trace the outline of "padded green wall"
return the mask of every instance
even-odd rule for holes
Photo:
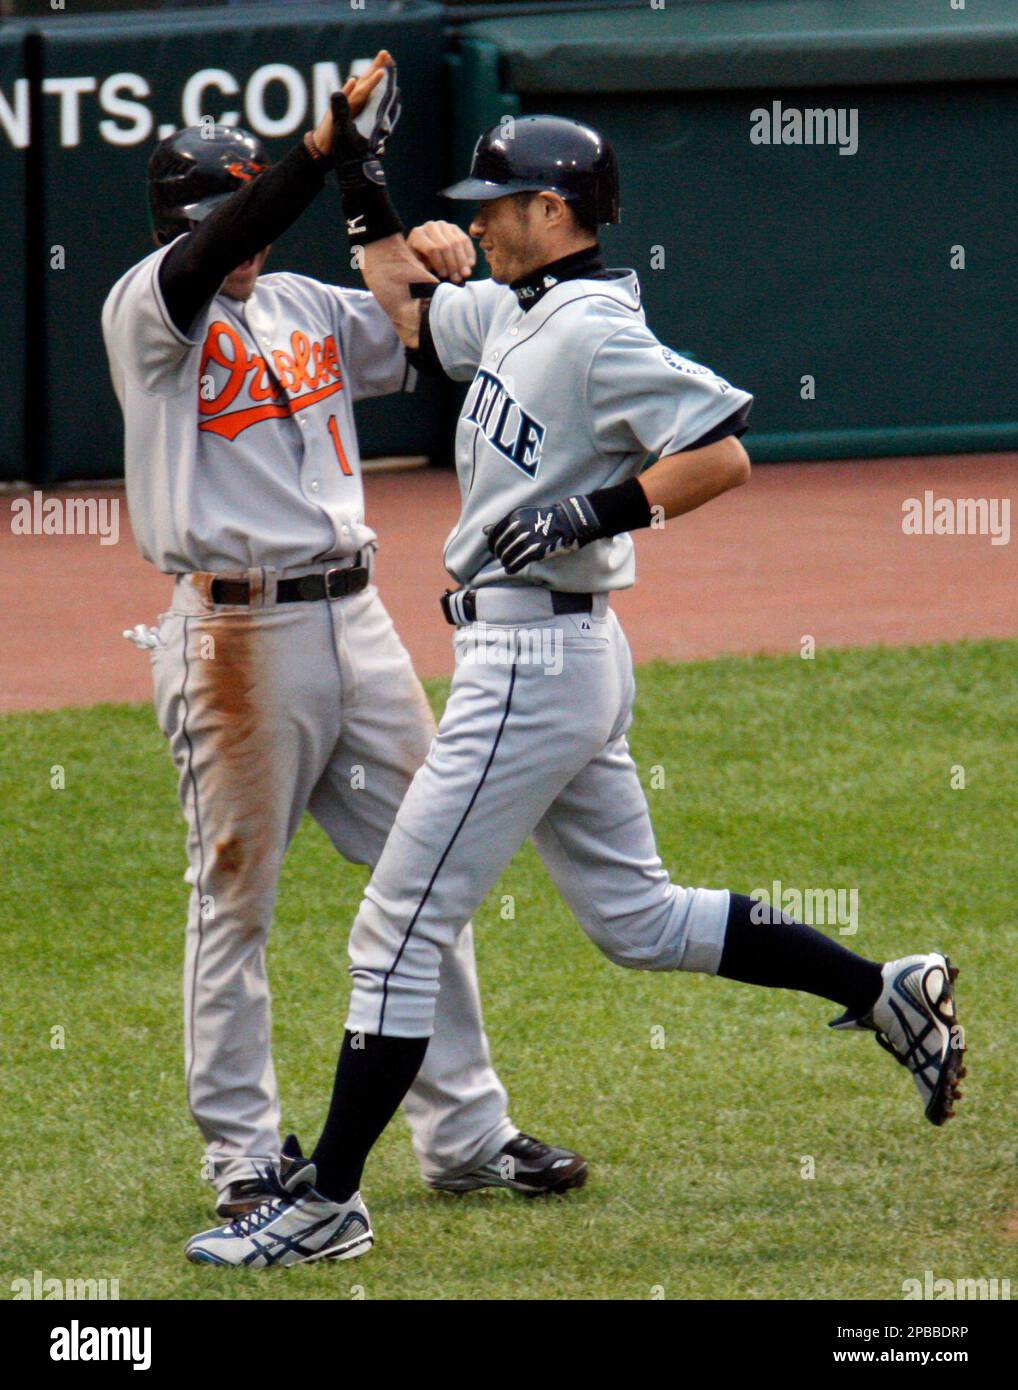
[[[1018,227],[1012,192],[1018,182],[1018,9],[1010,0],[990,0],[961,12],[912,0],[889,6],[879,0],[732,0],[723,4],[492,20],[462,27],[456,51],[457,155],[462,164],[478,125],[515,111],[569,114],[603,129],[616,145],[622,167],[622,224],[603,235],[611,261],[639,269],[650,323],[660,337],[714,365],[757,396],[750,439],[757,459],[1018,448],[1018,405],[1012,349],[1018,337],[1018,300],[1007,283],[1018,258]],[[858,111],[858,152],[844,155],[830,145],[753,144],[751,113],[778,100],[784,109],[833,108]],[[805,376],[815,379],[815,399],[802,399]],[[963,248],[965,269],[951,268],[955,247]]]

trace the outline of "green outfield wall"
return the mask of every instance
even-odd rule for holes
[[[0,26],[0,204],[5,312],[0,318],[8,403],[0,418],[0,478],[39,481],[112,477],[121,473],[121,425],[104,360],[98,314],[111,283],[149,247],[143,170],[159,133],[206,115],[236,119],[261,133],[276,158],[308,127],[352,61],[387,45],[399,60],[405,114],[386,160],[404,222],[462,211],[441,205],[434,190],[465,168],[479,129],[505,116],[541,110],[574,115],[606,130],[619,150],[623,181],[623,222],[603,237],[610,261],[639,270],[650,324],[665,342],[714,366],[757,396],[749,442],[756,460],[1018,448],[1018,393],[1014,363],[1018,309],[1011,282],[1018,262],[1018,3],[983,0],[959,10],[922,0],[670,0],[664,5],[439,6],[426,0],[364,0],[363,9],[333,0],[326,4],[272,4],[12,20]],[[427,383],[416,398],[367,403],[359,413],[364,454],[413,453],[448,459],[454,391]],[[332,188],[274,249],[271,265],[356,285]]]
[[[1018,448],[1018,299],[1008,284],[1018,263],[1018,226],[1012,194],[1018,183],[1018,6],[1011,0],[985,0],[960,10],[922,0],[770,0],[723,0],[634,10],[506,16],[461,26],[450,56],[458,159],[466,159],[465,131],[509,114],[545,111],[576,116],[609,133],[622,166],[622,223],[603,237],[612,262],[639,269],[650,324],[663,339],[715,366],[757,395],[749,443],[758,460]],[[836,135],[834,143],[791,143],[798,137]]]

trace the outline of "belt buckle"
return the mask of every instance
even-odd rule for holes
[[[348,570],[340,567],[335,567],[327,570],[324,575],[324,586],[326,596],[330,601],[344,596],[349,592],[348,580],[344,577],[348,575]]]

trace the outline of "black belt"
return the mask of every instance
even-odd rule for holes
[[[476,590],[470,589],[462,590],[447,590],[440,599],[443,616],[450,625],[461,625],[461,620],[454,615],[450,600],[455,599],[457,608],[461,611],[467,623],[476,622]],[[593,612],[593,595],[588,593],[578,593],[544,590],[551,593],[552,610],[555,615]]]
[[[332,568],[322,573],[315,573],[295,578],[278,580],[276,591],[276,603],[336,599],[364,590],[369,582],[369,570],[365,567]],[[210,585],[209,594],[213,603],[222,604],[241,605],[250,603],[250,586],[247,580],[215,578]]]

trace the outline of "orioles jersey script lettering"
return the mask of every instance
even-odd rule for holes
[[[199,371],[199,413],[206,417],[198,428],[232,440],[259,421],[293,414],[342,390],[343,382],[338,350],[332,334],[320,341],[311,341],[303,331],[293,330],[290,339],[291,352],[276,350],[271,353],[271,367],[263,356],[249,352],[236,328],[217,318],[210,326],[204,342]],[[213,366],[222,369],[217,373],[209,370]],[[239,399],[243,404],[231,409]]]
[[[354,403],[413,387],[414,376],[394,327],[370,293],[327,284],[286,271],[260,275],[249,298],[242,303],[219,291],[184,330],[172,320],[162,292],[160,267],[176,242],[147,255],[120,278],[103,304],[102,325],[114,389],[124,414],[127,492],[135,534],[143,554],[165,572],[287,569],[333,558],[352,558],[376,540],[365,520]]]
[[[481,368],[477,374],[465,407],[464,420],[477,426],[495,449],[529,477],[535,477],[539,468],[545,435],[545,426],[522,409],[496,374]]]

